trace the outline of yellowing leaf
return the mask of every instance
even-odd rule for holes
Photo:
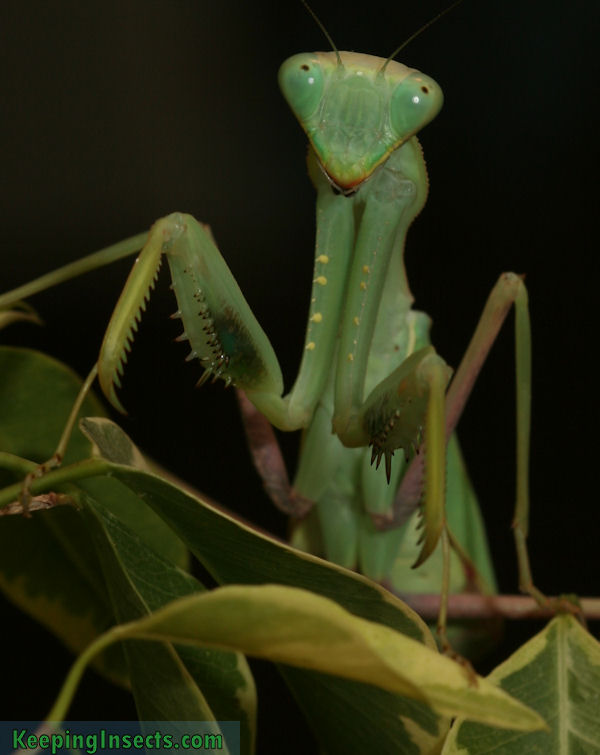
[[[600,752],[600,645],[571,615],[561,615],[553,619],[544,630],[527,642],[490,674],[489,679],[498,683],[508,692],[538,712],[548,723],[548,730],[517,734],[470,722],[456,721],[443,751],[444,755],[482,755],[486,753],[497,755],[540,753],[547,755],[591,755]]]
[[[364,682],[426,702],[441,714],[461,715],[496,726],[528,731],[544,727],[543,718],[486,679],[478,678],[476,684],[457,663],[388,627],[354,616],[334,602],[308,591],[278,585],[246,586],[233,585],[216,589],[209,593],[187,596],[172,602],[148,616],[112,629],[98,641],[99,649],[110,641],[135,638],[193,644],[238,651],[273,661],[332,674]]]

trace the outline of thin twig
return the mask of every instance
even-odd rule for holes
[[[449,596],[447,613],[448,619],[485,619],[499,616],[512,619],[542,619],[551,617],[557,612],[551,607],[540,607],[532,597],[520,595],[496,595],[490,596],[474,594],[457,594]],[[398,596],[425,619],[437,620],[440,604],[440,596],[436,594],[398,594]],[[591,621],[600,620],[600,598],[592,597],[585,597],[577,600],[586,619]],[[565,604],[569,598],[564,598]]]

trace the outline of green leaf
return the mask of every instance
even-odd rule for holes
[[[306,553],[301,552],[255,529],[220,509],[216,508],[177,484],[151,473],[118,464],[111,464],[109,468],[111,477],[115,477],[126,485],[149,506],[177,533],[203,565],[221,583],[261,584],[267,582],[275,582],[308,589],[335,600],[356,615],[388,625],[434,648],[436,644],[427,626],[413,610],[386,590],[365,577]],[[98,444],[96,428],[104,435],[107,419],[98,425],[93,417],[85,420],[85,433]],[[114,431],[122,436],[118,442],[122,449],[130,441],[120,428],[114,425]],[[107,500],[105,505],[112,510],[112,501]],[[124,451],[131,458],[135,451]]]
[[[34,514],[32,518],[26,519],[21,516],[9,516],[0,518],[0,588],[12,602],[47,628],[76,654],[114,623],[114,618],[92,541],[78,513],[70,508],[65,507]],[[114,648],[96,662],[96,668],[114,681],[125,684],[126,678],[121,648]]]
[[[152,471],[152,466],[124,432],[113,422],[103,417],[88,417],[80,419],[80,430],[94,445],[94,454],[106,459],[111,462],[134,467],[141,470]]]
[[[132,689],[140,720],[178,720],[195,721],[218,720],[239,720],[241,725],[242,753],[251,753],[255,736],[256,694],[253,678],[244,655],[220,650],[151,642],[147,643],[129,642],[124,645],[129,668]],[[202,585],[193,577],[153,552],[136,534],[98,503],[88,499],[83,514],[95,543],[116,616],[119,622],[130,621],[147,615],[178,597],[204,592]]]
[[[402,631],[435,650],[434,640],[423,622],[407,607],[386,591],[363,577],[307,554],[297,552],[165,482],[161,479],[126,468],[115,468],[113,473],[130,486],[173,525],[206,568],[220,581],[258,584],[269,582],[305,587],[333,599],[355,613],[369,617]],[[354,744],[348,753],[361,752],[358,743],[366,731],[371,731],[370,741],[380,754],[399,752],[398,748],[418,747],[415,752],[430,752],[430,743],[444,737],[448,724],[425,704],[359,683],[302,669],[283,668],[284,675],[320,741],[335,741],[341,729]],[[368,721],[384,720],[386,725],[374,732]],[[319,711],[315,710],[315,686],[322,690]],[[348,719],[348,705],[360,711],[360,715]]]
[[[28,519],[18,516],[0,517],[0,588],[7,598],[46,627],[76,654],[115,622],[91,540],[81,519],[73,509],[65,507],[36,514]],[[0,450],[40,462],[51,457],[81,382],[71,370],[45,355],[26,349],[0,347]],[[114,648],[108,656],[98,660],[97,668],[114,680],[124,681],[122,652]],[[67,463],[89,456],[90,443],[78,431],[72,439],[66,459]],[[83,412],[103,413],[102,406],[92,395],[84,401]],[[0,482],[15,482],[14,474],[0,471]]]
[[[70,507],[61,507],[24,519],[21,515],[0,517],[0,588],[6,597],[46,627],[76,654],[114,623],[113,612],[90,536],[80,516]],[[0,450],[39,463],[49,458],[53,453],[81,383],[73,371],[50,357],[32,350],[0,346]],[[96,497],[109,497],[148,542],[166,557],[180,564],[186,563],[186,550],[168,527],[122,483],[107,478],[85,481],[86,490]],[[77,429],[73,435],[64,460],[65,466],[90,456],[91,444]],[[99,660],[99,670],[115,680],[124,681],[122,652],[116,648],[110,651],[109,657]],[[92,394],[84,402],[82,413],[99,415],[104,413],[102,405]],[[0,470],[0,484],[5,485],[20,480],[14,471]]]
[[[143,467],[125,435],[115,426],[110,427],[105,421],[90,420],[85,431],[93,437],[97,452],[114,460],[89,467],[90,471],[102,469],[106,477],[80,480],[81,466],[65,467],[36,482],[37,490],[52,490],[66,480],[77,479],[77,487],[108,508],[118,519],[127,516],[127,507],[119,504],[120,495],[92,487],[116,481],[127,487],[138,504],[147,503],[188,545],[212,574],[221,582],[255,584],[271,582],[304,588],[332,599],[358,617],[379,622],[378,629],[390,627],[426,645],[416,645],[439,659],[432,636],[425,625],[413,611],[381,587],[358,575],[291,548],[256,531],[157,475],[129,466],[114,463],[115,458]],[[447,719],[435,715],[425,702],[377,689],[366,683],[328,675],[318,671],[286,666],[284,672],[302,707],[312,715],[312,723],[322,744],[333,741],[334,733],[345,728],[348,740],[354,739],[347,752],[361,752],[360,741],[371,721],[382,722],[369,740],[377,752],[430,752],[437,748],[446,730]],[[99,648],[97,640],[81,659],[81,665]],[[320,690],[322,705],[316,713],[314,690]],[[450,705],[466,705],[452,693]],[[361,713],[349,720],[348,709],[353,709]],[[484,715],[506,715],[497,711],[484,711]],[[30,366],[37,373],[38,362],[36,358]],[[138,530],[136,522],[131,521],[131,529]],[[458,669],[463,681],[465,673]],[[45,396],[52,403],[51,393]]]
[[[0,415],[2,419],[0,426],[0,449],[39,463],[46,461],[54,451],[82,381],[71,369],[42,353],[28,349],[0,346]],[[63,463],[68,464],[90,456],[90,444],[78,431],[72,437]],[[90,394],[86,399],[80,416],[88,414],[105,415],[104,409],[94,395]]]
[[[445,738],[450,719],[436,715],[432,708],[417,700],[392,694],[388,691],[359,682],[280,664],[280,671],[292,690],[309,723],[317,735],[320,743],[327,753],[356,753],[375,752],[379,755],[396,755],[400,753],[430,755],[438,752]]]
[[[139,533],[147,517],[128,502],[123,490],[139,504],[141,497],[154,504],[156,511],[191,543],[202,561],[223,581],[280,582],[305,585],[334,598],[355,613],[388,624],[434,648],[435,643],[427,627],[414,612],[382,588],[364,578],[294,550],[258,532],[155,477],[132,474],[132,469],[119,468],[133,492],[113,477],[78,480],[77,488],[104,504]],[[66,509],[37,513],[28,521],[14,515],[0,520],[0,538],[7,533],[0,568],[8,568],[11,597],[77,651],[116,620],[90,536],[76,511]],[[439,743],[449,724],[424,704],[362,684],[289,667],[285,676],[303,708],[310,713],[315,685],[325,692],[318,712],[311,723],[321,741],[331,741],[342,728],[349,741],[356,743],[346,751],[359,752],[358,745],[374,719],[387,721],[369,739],[382,755],[399,751],[430,752],[432,738]],[[0,427],[1,448],[33,459],[46,459],[51,453],[80,382],[69,369],[42,354],[24,349],[0,349],[0,408],[11,422]],[[129,439],[115,424],[96,419],[82,422],[87,431],[92,428],[97,453],[142,468],[146,466]],[[90,444],[78,433],[74,434],[71,461],[90,455]],[[49,522],[61,537],[61,543],[53,543],[46,531]],[[118,677],[123,678],[121,647],[111,647],[107,653],[118,651]],[[85,405],[84,411],[98,415],[102,407],[96,402]],[[62,535],[64,517],[69,518],[73,528]],[[41,432],[32,417],[47,417]],[[358,712],[350,721],[346,717],[349,704]],[[95,594],[89,583],[94,576],[100,595]],[[43,482],[52,490],[52,473]],[[83,558],[91,559],[86,569],[80,567]],[[65,557],[70,550],[79,562]],[[12,474],[5,477],[7,483],[16,478]],[[120,485],[116,493],[108,484]],[[24,587],[18,578],[27,575]],[[83,618],[75,623],[78,610]],[[180,512],[171,518],[172,508]]]
[[[413,611],[386,590],[361,576],[308,554],[299,552],[261,533],[167,481],[120,466],[115,466],[111,473],[127,484],[174,528],[207,569],[221,582],[254,583],[274,582],[305,587],[335,600],[353,613],[390,626],[436,650],[435,642],[427,627]],[[444,738],[449,721],[435,713],[426,704],[357,682],[292,667],[282,667],[282,672],[321,743],[325,745],[345,740],[347,753],[362,752],[366,733],[370,744],[382,755],[397,753],[400,748],[407,752],[428,753]],[[82,422],[85,432],[96,444],[100,453],[115,453],[103,444],[108,435],[105,424],[89,418]],[[112,439],[125,458],[136,458],[135,451],[126,447],[131,442],[117,426],[112,433],[123,437]],[[372,730],[373,720],[385,721],[385,725]],[[349,718],[348,710],[356,712]]]
[[[600,752],[599,690],[600,686],[600,645],[572,615],[559,615],[550,622],[545,629],[526,643],[490,674],[489,679],[500,684],[505,690],[538,712],[548,722],[549,728],[544,731],[518,734],[458,720],[453,728],[443,751],[444,755],[473,755],[487,753],[498,755],[517,753],[543,753],[547,755],[591,755]]]
[[[308,554],[298,552],[258,532],[158,477],[115,464],[110,473],[127,484],[170,524],[210,572],[221,582],[237,582],[258,584],[270,582],[304,587],[334,600],[356,615],[387,625],[435,648],[433,638],[421,620],[404,604],[385,590],[367,579]],[[395,752],[400,744],[417,747],[414,752],[427,752],[444,730],[446,723],[432,719],[425,706],[366,686],[316,674],[305,670],[288,669],[284,673],[303,709],[315,713],[313,685],[329,688],[327,694],[322,695],[323,711],[329,711],[329,715],[321,715],[323,726],[318,733],[322,740],[331,732],[344,727],[355,733],[355,740],[359,740],[360,716],[349,723],[345,704],[351,698],[354,707],[372,721],[379,717],[393,724],[381,735],[382,743],[377,742],[378,752]],[[95,438],[95,420],[86,420],[86,433]],[[125,445],[121,438],[119,446]]]

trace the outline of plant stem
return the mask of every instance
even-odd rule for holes
[[[552,617],[556,612],[552,606],[542,608],[531,596],[515,595],[484,595],[473,593],[467,594],[454,594],[449,596],[448,601],[447,616],[449,620],[456,619],[482,619],[500,616],[512,619],[543,619]],[[440,606],[440,596],[436,594],[405,594],[397,593],[397,595],[414,609],[422,618],[435,620],[438,614]],[[600,598],[594,597],[585,597],[577,600],[586,619],[591,620],[600,620]],[[569,598],[558,598],[566,604]]]

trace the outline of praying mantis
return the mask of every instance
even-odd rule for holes
[[[410,257],[410,247],[409,249],[409,259]],[[430,159],[430,164],[432,164],[431,161]],[[435,181],[433,182],[434,184],[435,187]],[[209,214],[210,213],[207,213],[207,217]],[[409,242],[409,247],[410,245],[410,240]]]
[[[296,543],[351,568],[401,589],[402,577],[391,575],[401,558],[398,526],[412,515],[423,498],[421,547],[412,567],[421,566],[442,543],[443,560],[442,593],[448,597],[451,543],[470,573],[484,568],[489,574],[479,578],[480,589],[492,589],[490,569],[481,531],[471,547],[451,533],[446,520],[446,502],[477,528],[477,511],[453,432],[479,370],[512,304],[516,306],[518,429],[518,471],[515,528],[522,588],[534,592],[527,555],[529,407],[530,397],[530,342],[527,295],[521,278],[505,273],[495,286],[445,403],[445,395],[452,371],[429,343],[429,317],[412,309],[413,298],[406,275],[403,256],[408,228],[425,204],[428,187],[426,167],[416,135],[442,108],[442,91],[433,79],[394,61],[335,50],[331,53],[300,54],[283,63],[278,78],[284,96],[310,140],[309,172],[317,190],[317,234],[310,310],[302,363],[293,389],[284,395],[281,370],[269,340],[255,318],[207,229],[189,215],[174,213],[155,223],[148,236],[136,237],[90,257],[78,270],[92,269],[142,249],[112,315],[95,368],[104,394],[116,409],[125,412],[116,392],[141,314],[155,282],[163,255],[167,258],[184,330],[179,339],[191,342],[190,359],[199,358],[205,371],[201,381],[221,379],[239,389],[252,452],[270,496],[281,509],[299,518],[313,505],[318,513],[302,530]],[[264,449],[269,422],[284,431],[305,430],[303,448],[294,485],[290,489],[274,439]],[[366,466],[365,447],[371,447],[371,465],[384,459],[385,481]],[[376,531],[372,519],[396,526],[390,537]],[[392,476],[392,456],[401,449],[407,464],[395,463]],[[71,269],[51,279],[52,284],[72,276]],[[36,285],[17,292],[18,299],[36,291]],[[440,627],[445,628],[445,604],[441,605]],[[64,454],[62,439],[56,459]]]

